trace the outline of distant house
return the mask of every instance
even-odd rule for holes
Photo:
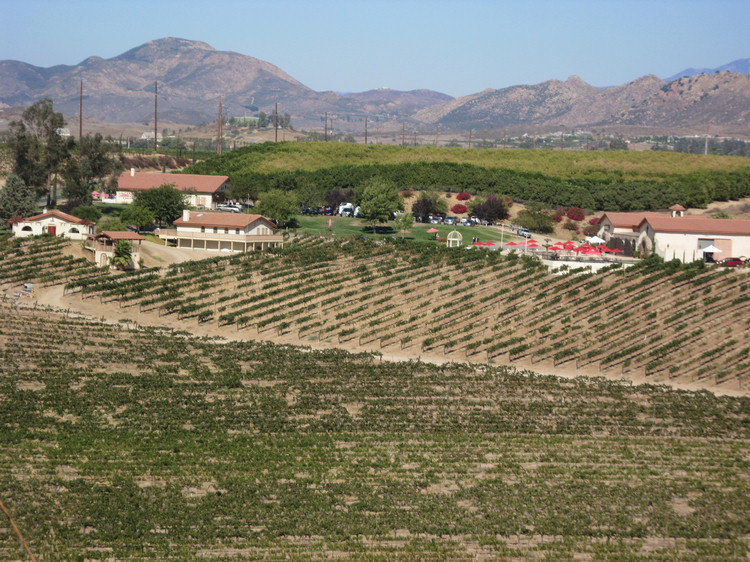
[[[121,241],[128,241],[131,245],[131,255],[134,269],[140,269],[141,247],[144,238],[138,234],[130,231],[103,231],[95,235],[90,236],[85,243],[85,248],[94,253],[94,260],[97,265],[104,267],[111,263],[117,243]]]
[[[666,260],[677,259],[686,263],[707,258],[750,256],[750,220],[715,219],[703,216],[685,215],[683,206],[676,205],[669,208],[670,214],[653,212],[641,213],[605,213],[599,222],[598,236],[607,241],[609,246],[621,248],[628,254],[637,251],[644,255],[655,253]],[[721,250],[721,255],[705,256],[703,249],[712,245]]]
[[[283,245],[283,236],[274,233],[275,225],[265,217],[255,214],[240,214],[216,212],[205,212],[185,210],[182,217],[174,221],[175,229],[162,229],[158,231],[158,237],[179,248],[202,251],[242,252],[265,249]]]
[[[136,172],[132,169],[121,174],[118,179],[118,186],[114,202],[121,203],[132,203],[137,192],[157,188],[166,184],[171,185],[189,196],[188,205],[201,209],[215,209],[217,204],[225,200],[225,193],[229,186],[229,176],[187,174],[155,173]]]
[[[57,210],[46,211],[42,213],[31,217],[13,221],[11,226],[13,235],[17,237],[24,237],[47,234],[53,236],[61,236],[72,239],[84,239],[94,232],[95,225],[88,220],[79,218]]]

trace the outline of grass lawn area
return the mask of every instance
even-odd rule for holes
[[[375,235],[363,221],[347,217],[309,216],[300,215],[296,218],[300,226],[297,232],[302,233],[340,237],[364,235],[370,238],[383,238],[389,236],[401,236],[401,233],[395,231],[391,223],[379,225]],[[439,225],[415,223],[411,229],[402,236],[407,239],[429,242],[435,242],[434,233],[426,233],[433,228],[437,228],[439,239],[446,239],[451,231],[456,230],[463,236],[462,245],[471,245],[474,236],[478,237],[481,242],[492,242],[499,245],[502,239],[504,243],[513,240],[519,240],[519,237],[511,236],[506,228],[503,235],[499,227],[486,227],[478,226],[474,227]],[[331,219],[331,229],[327,226]]]

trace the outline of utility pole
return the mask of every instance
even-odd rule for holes
[[[154,151],[157,152],[157,129],[158,131],[157,122],[157,83],[155,80],[154,91]]]
[[[327,142],[328,138],[328,117],[327,112],[325,112],[324,131],[324,141]]]
[[[364,144],[367,145],[368,143],[368,127],[367,129],[368,123],[368,119],[369,118],[365,117],[365,130],[364,135],[365,133],[364,140]]]
[[[470,129],[469,132],[469,136],[468,147],[471,148],[472,146],[472,129]]]
[[[222,112],[222,100],[220,95],[219,100],[219,108],[217,128],[217,154],[221,156],[222,138],[222,123],[223,119]]]
[[[275,124],[275,142],[278,142],[278,104],[276,101],[275,106],[275,114],[274,118]]]
[[[81,79],[80,83],[80,87],[79,108],[79,144],[82,138],[82,124],[83,120],[82,107],[82,99],[83,83]]]
[[[405,122],[402,122],[402,147],[406,146],[405,145]]]
[[[708,140],[710,127],[711,126],[707,125],[707,129],[706,134],[704,151],[704,155],[707,155],[708,153]]]

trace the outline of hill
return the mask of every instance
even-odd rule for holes
[[[382,134],[395,133],[407,126],[421,134],[438,126],[444,130],[481,130],[501,137],[504,131],[536,132],[594,128],[611,132],[640,130],[655,133],[704,133],[707,125],[724,135],[750,134],[750,78],[740,60],[726,66],[730,70],[695,76],[684,86],[650,75],[613,88],[597,89],[575,76],[566,81],[552,80],[533,85],[518,85],[497,90],[491,89],[454,100],[445,94],[421,89],[405,92],[382,89],[341,95],[331,91],[315,92],[272,64],[237,52],[218,51],[204,42],[175,38],[156,39],[110,59],[92,56],[78,64],[42,68],[12,60],[0,61],[0,105],[19,106],[47,97],[54,99],[56,108],[71,117],[79,113],[79,84],[84,83],[84,115],[102,122],[149,123],[153,117],[154,82],[159,82],[159,121],[178,127],[216,121],[220,95],[225,116],[244,116],[262,111],[270,115],[278,104],[280,113],[289,113],[294,128],[319,131],[324,114],[328,113],[339,132],[363,135],[365,118],[376,124]]]

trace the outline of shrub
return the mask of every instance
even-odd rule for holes
[[[574,232],[578,233],[578,226],[573,222],[569,220],[563,225],[564,230],[565,229]]]
[[[466,205],[461,204],[457,204],[452,207],[451,208],[451,212],[457,214],[461,214],[466,213],[467,209]]]
[[[570,219],[576,221],[581,221],[585,218],[585,214],[583,210],[579,207],[569,207],[565,215]]]
[[[465,192],[461,192],[457,194],[457,200],[462,201],[468,200],[471,199],[471,195],[469,193]]]
[[[592,236],[596,235],[599,229],[598,230],[598,225],[587,225],[583,230],[583,234],[586,236]]]

